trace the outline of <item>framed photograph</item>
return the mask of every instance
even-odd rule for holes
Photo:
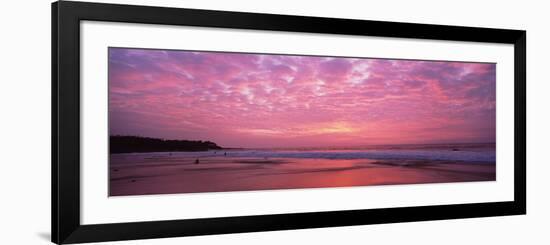
[[[526,89],[526,31],[513,30],[343,19],[61,1],[52,4],[52,241],[58,244],[357,225],[525,214],[526,210]]]

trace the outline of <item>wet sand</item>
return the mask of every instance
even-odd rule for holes
[[[109,192],[110,196],[158,194],[238,191],[307,188],[336,187],[402,184],[437,183],[476,181],[493,181],[496,177],[495,163],[458,162],[423,160],[383,160],[355,159],[349,160],[333,159],[283,158],[208,157],[200,158],[197,165],[196,158],[182,157],[175,157],[165,154],[140,155],[112,154],[110,158],[110,174]]]

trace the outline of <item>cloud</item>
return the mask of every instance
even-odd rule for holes
[[[278,146],[326,146],[331,144],[350,145],[415,143],[425,142],[494,141],[495,130],[496,64],[478,63],[350,58],[330,58],[310,56],[274,55],[109,48],[109,105],[111,133],[141,135],[154,137],[210,140],[227,147]]]

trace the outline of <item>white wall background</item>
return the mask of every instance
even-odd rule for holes
[[[550,164],[545,154],[548,145],[550,118],[548,107],[550,103],[550,83],[546,74],[550,52],[550,32],[547,26],[550,19],[545,1],[481,1],[471,0],[453,1],[419,0],[412,1],[402,0],[365,1],[340,0],[336,1],[300,0],[257,1],[251,0],[161,0],[119,0],[118,3],[128,3],[253,12],[275,13],[410,22],[520,29],[527,30],[528,117],[527,121],[528,167],[528,214],[524,216],[485,218],[347,227],[207,236],[107,243],[112,244],[290,244],[306,243],[327,244],[364,244],[368,242],[375,244],[518,244],[550,244],[548,233],[550,223],[550,179]],[[0,184],[2,199],[0,203],[0,244],[48,244],[50,225],[50,1],[38,0],[4,2],[0,16],[1,33],[0,72],[1,78],[0,107],[2,115],[0,122],[0,151],[1,155]]]

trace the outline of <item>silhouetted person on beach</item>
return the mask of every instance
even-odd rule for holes
[[[224,152],[224,156],[227,156],[227,154],[228,153]]]
[[[196,159],[195,162],[195,164],[199,164],[199,159]]]

